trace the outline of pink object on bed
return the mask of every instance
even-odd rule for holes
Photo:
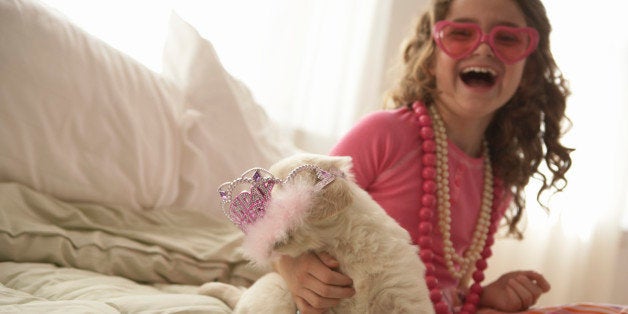
[[[553,306],[532,309],[516,313],[521,314],[568,314],[572,313],[597,314],[609,314],[628,313],[628,305],[621,305],[597,303],[575,303],[563,305]],[[478,314],[492,314],[503,313],[503,312],[491,310],[479,310]]]
[[[535,314],[556,313],[606,313],[610,314],[615,313],[628,313],[628,306],[615,305],[607,304],[583,303],[575,303],[577,304],[561,305],[562,306],[547,307],[526,311],[525,313]]]

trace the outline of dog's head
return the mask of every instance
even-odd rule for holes
[[[296,256],[309,250],[316,250],[325,244],[321,240],[328,228],[339,226],[334,221],[334,217],[353,203],[353,195],[351,187],[353,179],[350,173],[352,165],[350,157],[335,157],[311,154],[298,154],[279,161],[269,169],[274,176],[280,178],[285,178],[297,168],[304,165],[312,165],[332,175],[334,180],[321,186],[321,175],[316,171],[301,171],[292,175],[290,180],[283,184],[275,186],[272,191],[271,198],[264,217],[249,228],[243,246],[246,253],[251,259],[259,264],[265,264],[277,253]]]

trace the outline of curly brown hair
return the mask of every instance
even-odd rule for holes
[[[549,37],[551,26],[544,7],[540,0],[515,0],[525,16],[527,25],[533,27],[539,32],[540,38],[537,49],[528,57],[519,88],[510,100],[497,111],[486,131],[485,137],[491,148],[491,158],[495,173],[513,193],[514,200],[505,216],[509,234],[522,239],[522,234],[518,227],[525,205],[525,196],[524,189],[531,177],[536,176],[543,182],[537,194],[537,200],[542,207],[549,210],[541,199],[542,193],[550,191],[561,192],[567,184],[566,173],[571,165],[570,153],[574,150],[561,145],[560,139],[563,134],[561,123],[571,123],[565,115],[566,99],[570,92],[566,82],[556,64],[550,49]],[[392,108],[409,106],[418,99],[428,105],[433,104],[436,93],[435,77],[428,70],[434,59],[436,47],[431,34],[434,23],[444,19],[453,0],[433,0],[429,10],[420,16],[413,35],[407,42],[403,51],[403,73],[396,85],[388,91],[385,107]],[[551,174],[549,179],[539,168],[543,161]]]

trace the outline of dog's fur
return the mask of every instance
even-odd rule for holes
[[[354,182],[350,172],[352,166],[350,157],[333,157],[309,154],[299,154],[283,160],[272,166],[270,172],[278,178],[284,178],[293,169],[302,164],[312,164],[328,171],[345,173],[324,188],[311,194],[311,200],[305,203],[308,207],[297,220],[265,249],[268,257],[284,254],[295,257],[309,251],[329,253],[339,261],[341,272],[353,279],[356,294],[351,298],[345,299],[329,312],[336,313],[434,313],[424,278],[425,267],[417,255],[418,248],[412,244],[408,232],[397,224],[371,197]],[[271,272],[258,280],[248,290],[218,283],[210,283],[201,287],[201,293],[219,297],[234,308],[234,313],[295,313],[296,308],[286,284],[278,274]],[[271,194],[273,199],[281,199],[281,193],[291,193],[295,185],[314,186],[317,177],[310,172],[297,175],[293,183],[275,187]],[[260,260],[259,254],[251,254],[256,264],[267,264],[270,260]],[[292,209],[273,205],[267,208],[267,212]],[[245,237],[251,237],[250,231]]]

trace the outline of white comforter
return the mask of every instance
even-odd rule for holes
[[[0,183],[0,312],[118,313],[158,312],[165,313],[183,312],[214,313],[227,313],[231,311],[221,300],[197,294],[197,287],[205,282],[218,281],[247,286],[262,274],[249,267],[239,250],[242,234],[223,217],[209,217],[199,212],[185,211],[140,211],[83,203],[68,203],[16,183]]]
[[[0,262],[0,312],[25,313],[41,312],[50,313],[69,313],[73,312],[90,313],[230,313],[231,309],[218,299],[197,294],[195,286],[172,285],[166,284],[143,285],[123,277],[104,275],[93,272],[71,268],[60,268],[50,264]]]

